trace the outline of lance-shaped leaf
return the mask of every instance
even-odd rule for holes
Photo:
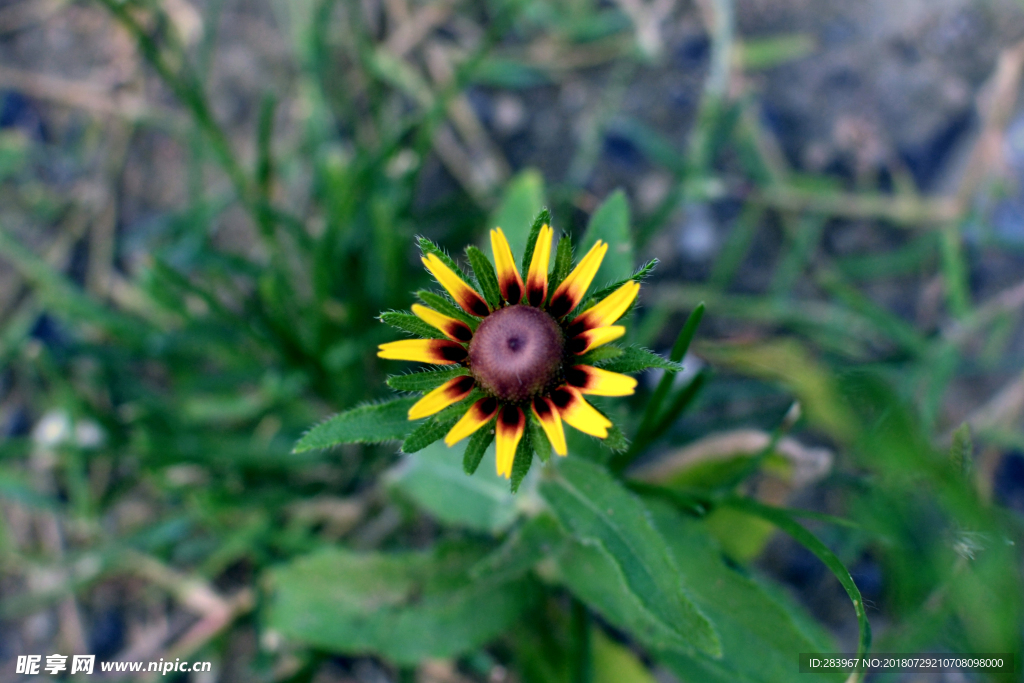
[[[273,593],[268,624],[285,636],[334,653],[380,655],[400,665],[414,665],[426,658],[453,658],[484,645],[508,629],[531,604],[528,582],[505,576],[470,576],[470,568],[478,564],[485,554],[479,546],[446,545],[427,552],[363,553],[333,549],[307,556],[273,571],[269,579]]]
[[[605,367],[608,361],[622,355],[624,351],[622,347],[615,345],[603,345],[577,358],[576,362],[580,364],[593,365],[601,367]]]
[[[722,641],[722,658],[711,658],[698,653],[666,652],[655,656],[683,679],[713,683],[784,683],[794,680],[795,652],[831,652],[836,648],[825,632],[804,613],[779,589],[772,591],[750,576],[726,564],[720,548],[703,523],[675,512],[663,503],[651,502],[649,506],[655,525],[667,540],[673,557],[692,590],[695,601],[714,622]],[[800,674],[799,680],[840,683],[846,677],[843,673],[834,672],[822,674]]]
[[[445,526],[458,527],[486,533],[497,534],[510,526],[519,512],[516,508],[506,480],[495,473],[494,468],[486,467],[474,476],[466,476],[462,464],[465,449],[474,443],[471,438],[467,443],[449,447],[438,443],[404,459],[389,475],[392,489],[411,501]]]
[[[566,536],[556,520],[549,513],[543,513],[525,519],[512,533],[508,534],[502,544],[471,569],[471,576],[505,575],[511,578],[521,576],[543,561],[557,556],[563,552],[567,541]]]
[[[690,649],[691,645],[685,637],[653,613],[634,592],[617,562],[602,545],[585,545],[572,539],[566,539],[557,556],[558,573],[554,578],[604,619],[618,629],[629,634],[647,647],[658,650],[676,651]]]
[[[416,402],[416,398],[402,398],[386,402],[366,404],[338,414],[315,426],[298,441],[293,449],[296,453],[316,449],[321,449],[348,443],[378,443],[403,439],[413,430],[416,424],[408,420],[408,410]]]
[[[627,374],[636,373],[651,368],[655,368],[673,372],[677,372],[683,369],[681,364],[669,360],[647,349],[637,346],[632,346],[622,349],[622,353],[606,361],[594,363],[604,370]]]
[[[523,254],[532,226],[532,222],[541,210],[544,202],[544,184],[542,175],[535,169],[527,169],[518,174],[507,182],[504,194],[498,206],[491,215],[487,225],[491,227],[501,226],[504,231],[513,254]]]
[[[596,291],[583,306],[584,309],[614,292],[627,282],[636,282],[641,283],[651,274],[658,264],[659,260],[655,258],[640,266],[631,276],[608,285],[601,289]]]
[[[460,415],[447,412],[443,412],[432,417],[421,424],[406,438],[402,445],[402,452],[410,454],[420,451],[443,438],[459,419]]]
[[[569,273],[572,269],[573,251],[573,247],[571,239],[568,235],[563,234],[557,244],[553,267],[549,280],[548,289],[549,293],[553,292]]]
[[[965,422],[954,432],[951,446],[949,459],[950,465],[954,472],[968,482],[973,472],[973,444],[969,424]]]
[[[463,470],[468,475],[473,475],[479,466],[482,459],[488,449],[495,439],[495,433],[494,424],[492,423],[477,430],[472,436],[467,443],[463,458]]]
[[[397,391],[415,392],[432,390],[454,377],[470,374],[468,370],[460,367],[409,373],[390,377],[386,381],[387,385]]]
[[[524,434],[517,446],[510,474],[510,489],[513,494],[517,492],[523,480],[529,472],[531,466],[534,449],[532,441],[532,431],[528,429],[524,429]],[[525,413],[524,416],[524,428],[527,422]]]
[[[569,457],[558,463],[557,476],[540,483],[540,493],[567,532],[583,545],[598,548],[613,561],[631,595],[664,633],[680,647],[688,647],[712,656],[720,654],[721,645],[713,626],[688,596],[678,569],[669,552],[666,542],[654,527],[644,506],[603,468],[580,459]]]
[[[485,254],[473,245],[466,248],[466,253],[478,282],[483,292],[488,305],[493,309],[498,308],[501,303],[501,294],[497,277],[493,266]]]
[[[543,226],[551,224],[551,215],[549,210],[545,207],[535,216],[528,236],[525,249],[523,253],[521,268],[524,276],[528,272],[533,259],[533,255],[537,245],[537,241]]]
[[[585,253],[600,239],[609,245],[607,257],[602,265],[602,280],[620,281],[630,277],[634,267],[633,241],[629,225],[629,206],[624,192],[620,189],[611,194],[595,211],[590,220],[580,247]]]
[[[437,329],[414,315],[396,311],[388,311],[380,315],[380,320],[385,323],[395,328],[419,337],[431,339],[442,339],[446,337]]]

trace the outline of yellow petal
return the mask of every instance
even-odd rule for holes
[[[458,343],[446,340],[430,339],[411,339],[379,344],[378,357],[385,359],[415,361],[438,364],[451,364],[458,363],[466,357],[467,353],[464,347]]]
[[[453,298],[466,312],[479,317],[485,317],[490,311],[486,303],[475,290],[471,287],[458,275],[453,271],[433,252],[421,258],[424,265],[440,284],[450,293]]]
[[[415,420],[430,416],[468,396],[475,384],[475,380],[470,376],[466,375],[451,379],[425,395],[411,407],[408,413],[408,419]]]
[[[582,333],[571,339],[568,346],[570,352],[580,355],[592,349],[615,340],[621,337],[625,334],[626,330],[625,326],[609,326],[592,329]]]
[[[544,397],[539,397],[533,401],[532,407],[533,413],[541,425],[549,441],[557,454],[564,457],[567,453],[567,448],[561,419],[559,413],[551,399]]]
[[[507,302],[514,305],[520,303],[524,289],[523,283],[517,268],[508,242],[500,227],[491,230],[490,237],[500,291]]]
[[[522,437],[525,427],[525,415],[520,408],[513,406],[505,406],[502,410],[496,424],[496,462],[497,474],[506,478],[510,478],[517,447]]]
[[[445,437],[445,442],[449,447],[472,434],[489,421],[498,410],[498,403],[492,398],[485,398],[474,403],[458,422],[451,429]]]
[[[471,328],[463,322],[454,318],[446,316],[420,304],[413,304],[411,310],[417,317],[440,331],[453,341],[468,343],[472,338],[473,333]]]
[[[566,372],[566,379],[569,384],[579,389],[581,393],[604,396],[627,396],[633,394],[638,381],[629,376],[586,365],[580,365],[569,368]]]
[[[577,389],[569,386],[564,386],[555,390],[552,397],[555,404],[558,408],[562,419],[578,430],[587,434],[601,438],[607,438],[607,430],[613,424],[586,401]]]
[[[548,225],[544,225],[539,232],[529,267],[526,285],[528,302],[533,306],[538,307],[543,304],[547,294],[548,284],[548,274],[553,235],[553,229]]]
[[[551,298],[548,310],[555,318],[560,318],[569,313],[579,304],[594,278],[608,249],[608,244],[599,239],[576,267],[557,288]]]
[[[574,319],[567,330],[570,337],[589,329],[609,326],[616,322],[626,311],[634,301],[640,289],[639,283],[631,281],[624,284],[600,302],[585,311]]]

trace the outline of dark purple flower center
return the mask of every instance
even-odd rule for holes
[[[558,323],[547,313],[531,306],[515,305],[495,311],[483,320],[474,335],[469,347],[469,363],[471,371],[481,386],[500,400],[513,402],[525,400],[542,392],[558,373],[563,354],[564,338]]]

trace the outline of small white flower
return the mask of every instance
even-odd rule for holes
[[[35,426],[32,433],[32,439],[39,446],[45,448],[53,448],[69,441],[72,433],[71,421],[66,411],[59,409],[54,409],[46,413]]]

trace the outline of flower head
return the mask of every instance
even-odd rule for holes
[[[410,421],[445,414],[454,422],[443,439],[450,446],[484,428],[494,429],[498,474],[508,478],[529,421],[534,420],[558,456],[568,453],[562,422],[593,437],[606,438],[612,423],[586,400],[585,395],[626,396],[634,393],[636,379],[582,362],[581,356],[625,334],[625,328],[615,324],[635,302],[640,285],[631,278],[597,301],[583,302],[609,246],[599,239],[577,265],[559,280],[559,268],[551,269],[553,230],[547,223],[534,228],[524,261],[525,280],[519,272],[505,235],[499,227],[489,233],[494,265],[475,246],[467,249],[476,283],[431,242],[423,240],[423,264],[451,297],[429,292],[419,293],[424,303],[411,306],[416,319],[404,314],[385,314],[401,317],[399,327],[427,337],[380,344],[378,355],[382,358],[425,362],[452,368],[434,372],[442,379],[409,409]],[[394,324],[399,318],[384,319]],[[459,414],[444,413],[448,408]]]

